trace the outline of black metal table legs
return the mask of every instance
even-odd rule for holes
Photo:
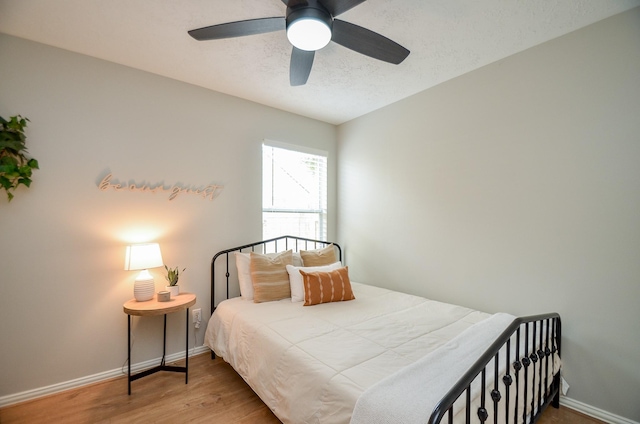
[[[138,373],[132,376],[131,373],[131,315],[127,315],[128,319],[128,394],[131,395],[131,382],[141,378],[160,371],[179,372],[185,373],[185,384],[188,384],[188,352],[189,342],[188,338],[189,328],[189,307],[186,310],[186,328],[185,361],[185,367],[171,366],[165,364],[166,348],[166,337],[167,315],[164,314],[163,346],[163,353],[160,365]]]

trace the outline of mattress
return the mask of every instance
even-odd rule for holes
[[[271,409],[283,423],[348,423],[358,399],[364,391],[438,349],[458,336],[470,327],[487,319],[491,315],[463,307],[352,282],[356,300],[323,304],[305,307],[288,299],[273,302],[255,303],[237,297],[220,303],[211,318],[205,334],[205,344],[232,366]]]

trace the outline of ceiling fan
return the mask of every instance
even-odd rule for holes
[[[274,17],[253,19],[219,24],[188,31],[189,35],[198,41],[228,38],[273,32],[286,29],[287,36],[293,47],[290,65],[290,85],[297,86],[306,84],[311,70],[316,51],[324,47],[331,41],[370,57],[394,64],[399,64],[409,55],[410,51],[395,42],[375,32],[351,23],[334,18],[367,0],[281,0],[287,7],[285,17]]]

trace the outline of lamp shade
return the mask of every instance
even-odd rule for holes
[[[158,243],[148,243],[144,244],[138,244],[127,246],[126,250],[124,270],[141,270],[159,267],[163,265],[163,260],[161,254],[160,248]]]

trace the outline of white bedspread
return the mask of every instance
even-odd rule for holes
[[[221,302],[211,319],[206,331],[205,344],[230,364],[284,423],[349,423],[357,400],[366,389],[436,350],[474,324],[486,319],[490,315],[461,307],[356,283],[352,283],[356,300],[305,307],[288,299],[276,302],[255,303],[237,298]]]
[[[440,348],[396,373],[384,379],[365,391],[358,400],[351,420],[351,424],[426,424],[437,403],[477,360],[479,355],[486,350],[499,335],[517,318],[508,314],[497,314],[472,326]]]

